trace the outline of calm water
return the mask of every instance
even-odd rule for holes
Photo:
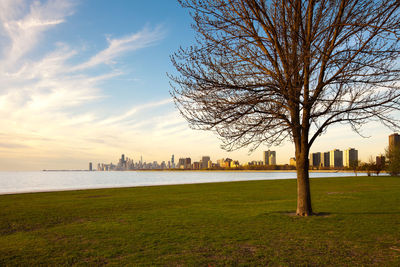
[[[31,192],[55,191],[62,190],[83,189],[123,187],[161,185],[174,184],[200,183],[233,181],[258,180],[291,179],[296,178],[296,172],[235,172],[231,171],[227,172],[220,171],[212,172],[192,172],[188,171],[180,172],[157,171],[131,172],[87,172],[83,171],[53,172],[45,172],[40,171],[36,172],[0,172],[0,194]],[[312,177],[326,177],[349,176],[354,176],[354,173],[336,173],[314,172],[309,174]]]

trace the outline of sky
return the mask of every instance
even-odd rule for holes
[[[91,0],[0,0],[0,171],[16,171],[51,169],[88,169],[88,163],[116,163],[122,153],[137,161],[141,157],[148,162],[170,160],[172,154],[178,157],[190,157],[197,162],[203,154],[210,156],[212,160],[229,157],[243,162],[262,159],[262,151],[270,149],[277,151],[277,164],[286,164],[294,154],[293,144],[288,141],[276,147],[261,146],[250,155],[248,147],[229,153],[220,148],[221,142],[213,132],[191,130],[174,105],[169,93],[171,89],[166,73],[175,73],[169,56],[181,47],[186,47],[195,43],[195,35],[191,27],[191,16],[174,0],[123,1]],[[367,138],[360,137],[344,124],[329,128],[326,134],[322,135],[311,148],[311,152],[326,151],[337,148],[343,150],[351,146],[359,150],[359,158],[364,161],[385,151],[391,131],[376,123],[365,124],[362,132]]]

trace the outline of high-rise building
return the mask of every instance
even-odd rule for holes
[[[310,153],[310,160],[309,165],[313,167],[317,167],[321,166],[321,152],[316,152],[318,153]]]
[[[93,170],[92,166],[92,162],[89,162],[89,171],[92,171]]]
[[[271,154],[269,157],[269,165],[276,165],[276,158],[274,154]]]
[[[185,162],[184,166],[186,166],[183,168],[187,169],[191,169],[192,165],[191,167],[191,158],[185,158]]]
[[[185,167],[185,158],[179,158],[179,159],[178,163],[177,168],[184,169]]]
[[[160,167],[162,169],[166,169],[167,167],[167,163],[166,165],[165,161],[162,161]]]
[[[217,160],[217,164],[218,166],[224,168],[222,167],[226,167],[224,166],[225,162],[224,164],[225,160],[224,158],[221,159]]]
[[[357,150],[353,148],[349,148],[344,151],[344,166],[346,167],[357,166],[358,164],[358,152]],[[354,164],[356,165],[353,165]]]
[[[264,165],[276,165],[276,151],[272,151],[268,150],[269,151],[264,151],[263,154],[263,159]]]
[[[296,166],[296,158],[295,157],[291,157],[290,160],[289,165],[297,167]]]
[[[125,156],[126,155],[122,154],[120,160],[119,160],[117,169],[120,170],[126,170],[126,165],[127,161],[125,160]]]
[[[321,166],[324,167],[330,167],[330,152],[323,152],[325,153],[321,153]]]
[[[200,162],[193,162],[192,167],[193,170],[199,170],[200,168]]]
[[[208,161],[210,161],[210,157],[208,156],[203,156],[201,162],[201,169],[206,169],[208,166]]]
[[[210,169],[213,167],[212,161],[210,159],[207,164],[207,168]]]
[[[399,149],[400,149],[400,135],[397,133],[395,133],[389,136],[389,151],[390,151],[396,148]]]
[[[329,152],[330,158],[330,167],[334,167],[335,168],[339,167],[343,167],[343,151],[336,149],[333,150]]]

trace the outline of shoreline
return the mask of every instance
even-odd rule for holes
[[[147,184],[130,185],[122,186],[124,185],[118,186],[113,186],[91,187],[83,188],[75,187],[77,188],[54,189],[40,189],[28,191],[20,191],[4,192],[0,192],[0,197],[4,195],[15,195],[26,194],[49,193],[64,192],[81,191],[92,190],[115,189],[140,188],[149,187],[158,187],[171,186],[190,185],[209,184],[228,183],[245,182],[268,181],[291,180],[298,179],[294,177],[288,178],[281,178],[259,179],[250,180],[246,179],[240,180],[216,181],[205,181],[203,182],[199,181],[179,183],[169,183]],[[380,177],[375,175],[370,176],[362,175],[360,176],[344,176],[322,177],[310,177],[310,179],[316,179],[339,178],[346,178],[369,177]]]
[[[230,170],[200,170],[168,169],[164,170],[154,169],[138,169],[136,170],[121,170],[103,171],[91,170],[93,171],[85,170],[44,170],[22,171],[1,171],[4,172],[83,172],[96,173],[119,172],[282,172],[295,173],[297,170],[242,170],[238,169],[238,170],[234,169]],[[309,170],[310,173],[318,172],[325,173],[355,173],[351,170]],[[367,171],[359,171],[356,173],[367,173]],[[386,173],[384,170],[379,173]],[[370,172],[373,173],[375,172]]]

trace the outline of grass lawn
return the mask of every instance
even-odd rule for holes
[[[8,195],[0,195],[0,266],[15,265],[122,265],[179,265],[183,266],[258,265],[349,265],[400,266],[400,177],[354,177],[350,178],[333,178],[311,179],[313,208],[320,216],[301,218],[290,215],[296,209],[296,180],[256,181],[164,186],[56,192]]]

